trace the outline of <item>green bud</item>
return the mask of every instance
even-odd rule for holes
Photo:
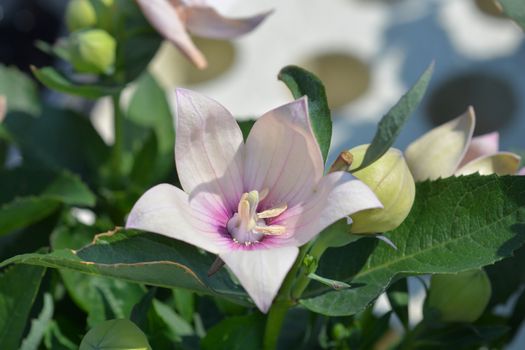
[[[394,229],[400,225],[408,215],[412,207],[415,196],[415,183],[401,151],[391,147],[383,156],[372,164],[361,170],[351,173],[356,177],[368,185],[385,207],[381,209],[371,209],[359,212],[351,216],[353,222],[351,228],[351,232],[357,234],[386,232]],[[348,169],[350,171],[359,167],[362,162],[367,149],[369,145],[360,145],[348,151],[351,157],[347,156],[346,158],[352,159],[351,164]]]
[[[68,27],[71,32],[82,29],[92,28],[103,29],[109,32],[111,32],[113,24],[114,0],[71,0],[68,5],[66,11],[66,22]]]
[[[126,319],[115,319],[117,320],[104,321],[93,328],[83,337],[79,350],[102,350],[106,349],[139,350],[152,350],[145,335],[134,323]]]
[[[347,328],[341,323],[337,323],[333,326],[332,331],[332,338],[337,341],[340,341],[345,339],[349,337],[349,332]]]
[[[96,13],[95,9],[89,0],[71,0],[68,4],[66,11],[66,22],[68,27],[70,31],[74,31],[95,26],[97,19]]]
[[[75,32],[71,34],[69,41],[69,50],[71,62],[77,71],[87,73],[103,73],[108,74],[112,72],[114,67],[116,52],[116,42],[114,38],[105,31],[100,29],[92,29]]]
[[[490,281],[486,273],[480,269],[462,272],[457,274],[440,274],[432,276],[429,293],[426,301],[426,305],[429,310],[437,311],[440,319],[445,322],[473,322],[480,317],[487,305],[491,296],[491,286]]]

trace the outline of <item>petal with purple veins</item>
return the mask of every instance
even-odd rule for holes
[[[182,187],[189,194],[191,199],[198,197],[202,199],[201,203],[208,202],[209,207],[218,209],[226,214],[236,211],[238,202],[243,192],[243,168],[244,152],[243,137],[238,125],[232,115],[221,105],[217,102],[200,94],[184,89],[177,89],[177,108],[175,154],[177,170]]]
[[[212,217],[192,210],[188,200],[188,195],[178,188],[168,184],[160,184],[150,189],[136,202],[127,219],[126,228],[133,229],[137,229],[160,234],[179,240],[186,242],[213,253],[218,253],[227,251],[230,243],[228,239],[220,235],[217,230],[220,223],[215,221]]]

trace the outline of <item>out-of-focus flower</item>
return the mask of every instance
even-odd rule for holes
[[[100,29],[88,29],[72,33],[69,39],[69,50],[71,62],[76,70],[80,72],[101,74],[99,73],[111,73],[114,67],[116,52],[116,42],[114,38],[105,31]]]
[[[137,0],[145,16],[154,28],[163,36],[171,42],[200,69],[206,68],[207,64],[205,57],[192,41],[189,33],[198,36],[215,39],[232,39],[252,31],[256,27],[269,15],[271,11],[245,18],[234,19],[224,17],[204,0]]]
[[[5,117],[7,110],[7,102],[5,96],[1,95],[0,96],[0,123],[2,123]]]
[[[352,221],[351,232],[357,234],[386,232],[394,229],[400,225],[408,215],[414,202],[415,194],[415,184],[409,169],[404,159],[402,152],[391,147],[383,156],[372,164],[361,170],[352,173],[353,175],[370,187],[382,203],[384,208],[364,210],[351,216]],[[350,167],[346,170],[351,171],[358,168],[361,164],[369,145],[360,145],[346,152],[352,155],[352,161]]]
[[[175,158],[180,182],[184,191],[167,184],[158,185],[149,190],[138,200],[128,217],[126,226],[161,234],[187,242],[219,256],[235,275],[262,312],[267,312],[285,277],[298,255],[298,247],[309,241],[327,226],[340,219],[361,210],[381,207],[381,203],[367,186],[347,172],[339,171],[323,176],[323,159],[310,124],[306,97],[279,107],[263,115],[254,125],[245,144],[240,128],[231,114],[219,103],[189,90],[177,89],[177,102]]]
[[[489,278],[483,270],[471,270],[454,274],[440,274],[432,276],[427,302],[427,307],[439,313],[439,317],[442,321],[449,322],[473,322],[480,317],[487,305],[490,299],[492,291]]]
[[[475,112],[471,106],[463,115],[431,130],[410,144],[405,151],[405,157],[413,176],[416,181],[423,181],[429,179],[445,178],[454,175],[465,175],[478,172],[482,175],[494,174],[503,175],[517,174],[520,159],[518,155],[508,152],[499,152],[499,134],[495,132],[476,137],[472,137],[475,125]]]

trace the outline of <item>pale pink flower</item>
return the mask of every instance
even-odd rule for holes
[[[475,117],[474,110],[470,107],[463,115],[431,130],[410,144],[405,151],[405,157],[415,180],[420,181],[431,179],[443,178],[455,175],[466,175],[478,172],[482,175],[494,174],[503,175],[517,174],[520,157],[512,152],[499,152],[499,134],[495,132],[476,137],[472,137],[475,126]]]
[[[142,11],[152,26],[163,36],[172,43],[199,68],[204,68],[208,65],[205,57],[192,41],[189,33],[202,37],[218,39],[232,39],[252,31],[256,27],[269,15],[272,11],[245,18],[226,18],[209,5],[210,1],[200,0],[136,0]]]
[[[183,190],[168,184],[158,185],[147,191],[137,202],[129,215],[126,226],[162,234],[191,244],[218,255],[235,275],[261,311],[267,312],[283,281],[298,255],[298,247],[308,242],[330,224],[360,210],[382,207],[378,199],[367,186],[346,172],[336,172],[323,176],[324,169],[322,156],[310,124],[306,97],[273,109],[258,119],[244,144],[241,131],[233,116],[221,104],[189,90],[177,89],[177,107],[175,157],[178,174]]]
[[[7,102],[5,96],[1,95],[0,96],[0,123],[2,123],[5,117],[7,109]]]

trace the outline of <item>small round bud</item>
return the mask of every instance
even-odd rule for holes
[[[147,350],[152,350],[145,335],[134,323],[126,319],[117,319],[102,322],[90,330],[84,337],[81,342],[79,350],[112,349]]]
[[[101,74],[100,73],[108,74],[112,72],[114,67],[116,52],[116,40],[104,30],[96,29],[89,30],[84,30],[73,33],[70,37],[69,46],[69,50],[71,62],[76,70],[80,72]]]
[[[337,323],[333,326],[332,331],[332,336],[334,340],[339,341],[343,340],[349,337],[349,330],[341,323]]]
[[[66,15],[66,22],[68,27],[71,32],[78,30],[87,28],[95,26],[97,19],[96,13],[95,9],[89,0],[72,0],[67,4]]]
[[[487,305],[491,296],[491,286],[490,281],[487,275],[482,269],[466,271],[456,274],[438,274],[431,277],[430,289],[426,302],[426,306],[430,311],[437,312],[439,318],[445,322],[473,322],[480,317]]]
[[[383,156],[372,164],[363,169],[352,173],[352,174],[371,188],[385,208],[377,209],[371,209],[359,212],[351,216],[353,222],[351,228],[351,232],[357,234],[386,232],[394,229],[400,225],[408,215],[412,207],[415,196],[415,183],[401,151],[391,147]],[[367,149],[369,145],[360,145],[348,151],[352,156],[352,162],[348,170],[351,171],[358,168],[362,162]]]

